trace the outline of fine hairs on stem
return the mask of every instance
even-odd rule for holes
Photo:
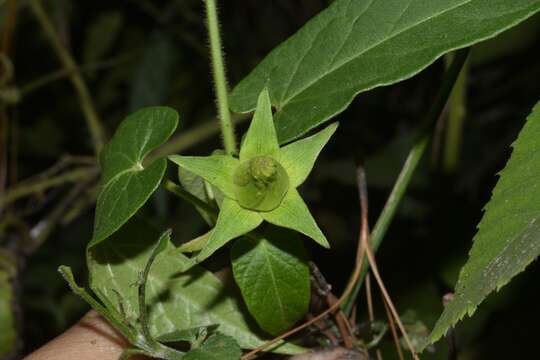
[[[205,0],[210,47],[212,68],[217,103],[217,107],[225,151],[229,154],[235,154],[237,150],[233,124],[231,118],[228,102],[228,91],[222,47],[219,26],[216,2],[215,0]]]

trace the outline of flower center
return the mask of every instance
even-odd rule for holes
[[[269,156],[258,156],[246,161],[242,162],[235,171],[233,178],[234,191],[238,202],[242,207],[252,210],[261,211],[270,211],[279,206],[289,188],[289,179],[285,170],[276,160]]]

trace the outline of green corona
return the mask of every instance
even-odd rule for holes
[[[270,211],[278,207],[281,203],[289,188],[289,178],[284,168],[273,158],[269,156],[257,156],[241,163],[234,173],[233,180],[234,191],[238,202],[242,207],[252,210],[261,211]]]

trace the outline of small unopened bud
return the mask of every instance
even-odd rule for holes
[[[239,165],[234,174],[233,180],[236,199],[241,206],[250,210],[263,211],[270,211],[279,206],[289,187],[289,179],[285,170],[276,160],[269,156],[259,156],[246,161]]]

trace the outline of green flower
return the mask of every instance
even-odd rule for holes
[[[280,148],[275,131],[268,91],[265,89],[260,95],[255,113],[240,150],[239,159],[229,155],[213,155],[205,157],[197,157],[173,155],[168,158],[182,168],[200,176],[220,190],[224,195],[216,225],[210,233],[206,244],[197,257],[198,262],[205,259],[228,242],[255,229],[264,221],[303,233],[324,247],[329,248],[328,241],[316,223],[296,188],[304,182],[311,170],[319,153],[337,128],[337,123],[332,124],[316,134]]]

